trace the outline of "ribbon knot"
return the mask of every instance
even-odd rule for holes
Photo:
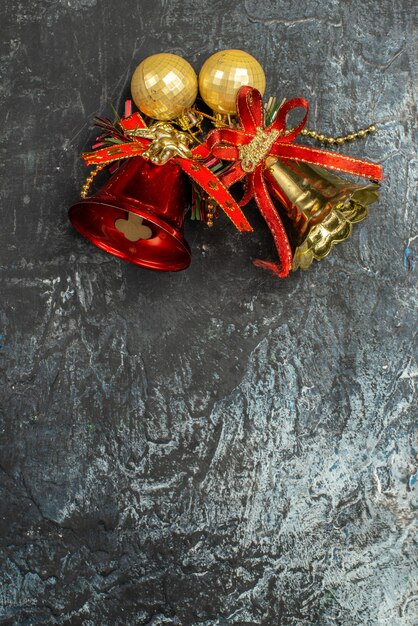
[[[127,158],[137,157],[148,158],[155,164],[163,167],[170,159],[175,163],[207,193],[223,210],[239,231],[244,232],[253,230],[240,207],[216,175],[205,165],[205,161],[210,155],[210,151],[204,143],[190,150],[187,141],[187,136],[179,131],[169,124],[160,122],[148,127],[140,114],[137,112],[122,119],[119,123],[126,141],[109,147],[101,148],[89,153],[84,153],[82,157],[87,165],[100,164],[105,165]]]
[[[382,179],[382,169],[380,165],[327,151],[292,143],[306,125],[310,104],[303,98],[294,98],[284,103],[280,108],[274,121],[266,128],[264,124],[264,110],[260,91],[245,85],[237,93],[237,112],[241,128],[237,129],[226,128],[213,130],[208,134],[206,142],[213,155],[222,160],[232,162],[231,166],[222,177],[223,184],[228,187],[241,180],[245,179],[245,193],[239,204],[243,206],[254,198],[273,235],[280,261],[280,265],[264,261],[255,261],[256,265],[270,269],[281,277],[287,276],[291,269],[293,256],[290,243],[280,217],[268,191],[263,171],[269,166],[271,159],[296,160],[368,178]],[[297,108],[304,108],[304,117],[297,127],[286,131],[288,113]]]
[[[246,144],[239,147],[239,158],[241,162],[241,167],[244,172],[249,173],[254,171],[257,165],[267,157],[278,135],[280,134],[278,130],[272,129],[269,134],[262,127],[257,127],[255,135],[248,145]]]

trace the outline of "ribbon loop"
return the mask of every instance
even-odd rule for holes
[[[266,132],[262,127],[257,127],[256,132],[253,138],[249,143],[239,147],[239,156],[241,163],[241,167],[245,173],[253,172],[259,163],[264,160],[269,153],[279,134],[279,130],[273,129],[269,132]]]
[[[281,106],[275,119],[271,125],[271,128],[277,129],[284,136],[283,141],[290,142],[298,136],[306,124],[309,112],[309,102],[303,98],[294,98],[287,101]],[[305,109],[305,114],[299,125],[286,134],[286,127],[288,114],[293,110],[298,108],[302,108]]]
[[[258,127],[264,127],[264,112],[262,98],[259,91],[249,86],[245,86],[238,90],[236,107],[244,132],[254,134]]]

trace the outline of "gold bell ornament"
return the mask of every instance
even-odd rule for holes
[[[368,206],[378,200],[379,185],[372,182],[361,184],[349,181],[324,168],[296,161],[286,161],[267,157],[265,175],[269,190],[283,207],[293,227],[293,239],[294,247],[292,269],[307,269],[314,259],[320,261],[330,253],[334,245],[347,239],[351,233],[353,225],[364,219],[368,213]]]
[[[258,260],[254,261],[257,266],[269,269],[281,277],[288,275],[289,271],[308,268],[314,259],[320,260],[327,256],[335,244],[344,240],[350,235],[353,225],[366,217],[369,205],[378,200],[378,181],[382,176],[382,169],[380,165],[356,159],[333,152],[311,148],[294,142],[299,134],[317,139],[322,143],[342,145],[345,141],[363,137],[375,130],[374,125],[345,137],[331,138],[305,129],[310,104],[303,98],[294,98],[277,105],[274,97],[269,100],[266,107],[262,105],[262,92],[252,85],[240,86],[237,93],[235,85],[225,96],[216,86],[216,62],[208,72],[204,64],[199,79],[202,96],[206,103],[220,111],[229,112],[235,100],[237,116],[236,123],[228,124],[222,119],[218,129],[210,132],[206,140],[214,156],[233,163],[222,175],[222,182],[228,187],[239,181],[245,182],[245,195],[240,204],[246,204],[253,196],[273,236],[280,260],[279,264]],[[305,115],[297,127],[289,128],[286,117],[296,109],[304,109]],[[356,175],[370,180],[364,183],[353,183],[335,174],[335,170]],[[286,226],[282,223],[283,208],[287,217]],[[210,80],[214,83],[214,96],[210,89]],[[233,74],[234,69],[230,64],[227,71]],[[274,205],[274,198],[284,208]],[[234,70],[239,74],[238,62]]]

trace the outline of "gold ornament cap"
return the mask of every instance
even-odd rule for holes
[[[166,53],[160,53],[148,57],[141,62],[134,71],[131,82],[131,91],[133,100],[141,112],[151,118],[164,121],[176,119],[192,106],[197,96],[198,86],[196,73],[190,64],[184,59],[176,54]]]
[[[236,96],[240,87],[247,85],[258,89],[263,96],[265,90],[266,82],[264,71],[259,62],[251,55],[241,50],[229,49],[220,51],[208,58],[203,65],[199,75],[199,89],[202,98],[207,105],[216,112],[225,115],[236,113]]]

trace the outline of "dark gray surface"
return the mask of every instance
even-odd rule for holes
[[[1,5],[2,198],[1,213],[1,420],[1,624],[167,625],[410,626],[417,623],[412,542],[416,469],[414,382],[417,372],[413,346],[416,321],[415,260],[417,158],[413,147],[414,83],[417,79],[413,24],[417,17],[412,0],[195,2],[189,1],[4,0]],[[377,121],[380,134],[342,151],[381,161],[388,177],[367,221],[327,260],[282,282],[250,264],[250,257],[274,255],[271,238],[254,207],[248,212],[256,233],[240,237],[223,217],[213,230],[188,222],[185,233],[194,253],[190,270],[172,276],[149,272],[110,257],[75,234],[67,219],[67,207],[75,201],[86,172],[78,156],[96,136],[90,122],[95,114],[111,115],[111,103],[121,109],[134,67],[147,55],[165,50],[185,55],[198,70],[206,57],[224,47],[245,48],[261,61],[268,77],[267,94],[307,97],[311,104],[310,126],[335,135]]]

